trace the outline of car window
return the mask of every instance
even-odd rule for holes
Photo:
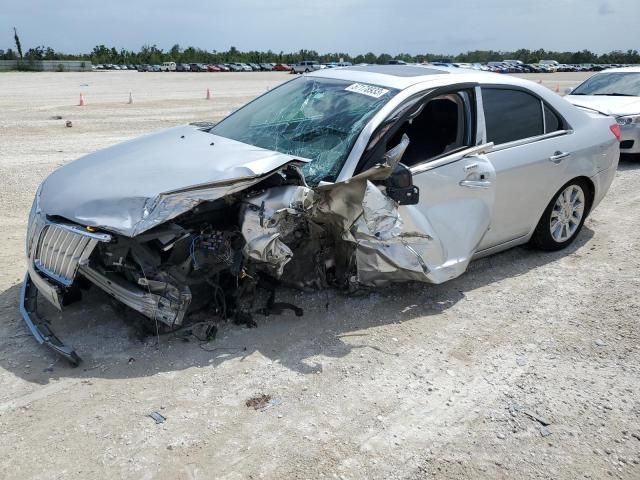
[[[410,142],[402,158],[402,163],[409,167],[421,163],[434,159],[469,145],[469,128],[467,116],[468,111],[468,92],[457,92],[436,97],[429,100],[422,106],[418,114],[408,120],[395,132],[386,146],[387,150],[399,143],[404,134],[408,135]]]
[[[593,95],[616,96],[640,96],[640,73],[632,72],[608,72],[594,75],[579,86],[570,95]]]
[[[565,129],[563,123],[559,116],[544,103],[545,127],[545,133],[549,133],[561,130]]]
[[[532,95],[522,91],[499,88],[482,88],[482,95],[485,118],[485,123],[488,142],[492,142],[497,145],[535,136],[542,135],[544,131],[541,104],[539,99]]]
[[[259,147],[311,160],[302,169],[308,184],[315,185],[322,181],[335,181],[356,139],[370,118],[398,92],[394,89],[327,78],[302,77],[286,83],[259,97],[220,122],[212,129],[211,133]]]

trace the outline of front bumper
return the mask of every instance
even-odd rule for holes
[[[35,201],[29,219],[26,250],[27,256],[27,272],[20,294],[20,311],[24,321],[36,340],[41,344],[46,345],[67,359],[72,366],[77,366],[80,359],[73,349],[63,344],[39,315],[37,311],[38,293],[60,311],[62,307],[62,298],[65,289],[71,286],[80,265],[86,263],[93,250],[100,241],[111,241],[111,235],[89,232],[76,225],[51,222],[36,207]]]
[[[636,124],[626,125],[620,127],[621,131],[620,150],[620,154],[635,154],[640,153],[640,124]]]
[[[109,242],[113,240],[110,234],[90,232],[77,225],[54,223],[37,213],[31,215],[27,237],[28,270],[22,287],[20,299],[20,312],[27,326],[38,342],[46,345],[67,359],[75,367],[81,360],[72,348],[64,345],[55,335],[37,312],[38,293],[60,311],[63,307],[62,298],[66,290],[72,286],[79,273],[107,293],[127,306],[154,320],[160,321],[171,326],[176,326],[181,324],[191,301],[191,295],[188,289],[169,295],[162,296],[140,288],[124,280],[109,276],[89,265],[89,257],[99,242]]]
[[[38,343],[44,344],[68,360],[72,366],[77,366],[81,360],[72,348],[64,345],[56,336],[47,325],[39,316],[37,312],[37,297],[39,290],[47,296],[47,292],[52,293],[48,288],[50,286],[41,284],[47,281],[35,274],[34,277],[35,281],[32,280],[31,273],[27,273],[21,290],[20,303],[20,312],[27,326]],[[40,283],[38,287],[36,282]]]

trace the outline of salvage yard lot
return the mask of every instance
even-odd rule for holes
[[[216,119],[292,76],[284,73],[173,74],[108,71],[92,73],[0,73],[0,239],[0,478],[156,478],[179,479],[222,478],[561,478],[640,478],[640,328],[638,233],[640,229],[640,160],[623,160],[609,194],[587,222],[576,242],[565,251],[549,254],[520,247],[473,263],[464,276],[442,285],[393,286],[362,297],[350,297],[334,291],[311,293],[283,290],[277,298],[304,308],[303,318],[290,313],[257,318],[256,330],[225,324],[211,343],[171,335],[139,340],[102,293],[94,291],[61,315],[50,308],[44,309],[58,336],[74,347],[85,361],[75,370],[34,341],[20,318],[17,297],[24,272],[24,239],[26,219],[36,187],[51,170],[86,153],[171,125]],[[575,85],[589,74],[564,73],[529,76],[555,90]],[[154,411],[167,418],[159,425],[147,416]],[[87,105],[76,107],[81,92]]]

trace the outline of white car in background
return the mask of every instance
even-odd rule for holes
[[[308,73],[324,68],[325,66],[319,64],[319,62],[306,60],[307,61],[302,61],[292,66],[291,72],[299,74],[302,73]]]
[[[58,339],[37,313],[38,294],[61,310],[63,304],[80,299],[82,284],[92,284],[143,316],[150,327],[172,330],[193,319],[192,313],[204,309],[217,318],[249,323],[259,282],[283,282],[302,289],[327,288],[381,287],[391,282],[417,281],[438,284],[462,275],[471,260],[526,243],[544,250],[560,250],[575,241],[588,215],[604,197],[617,171],[619,126],[611,117],[576,108],[544,86],[515,77],[465,69],[404,65],[371,65],[320,70],[294,79],[268,91],[219,122],[185,125],[148,135],[88,155],[53,172],[38,188],[29,218],[26,247],[28,269],[21,295],[21,314],[35,337],[77,365],[80,357]],[[275,308],[272,299],[262,312]]]
[[[163,62],[160,66],[160,71],[172,72],[176,71],[176,63],[174,62]]]
[[[609,69],[595,74],[565,96],[567,100],[577,106],[614,116],[621,130],[620,153],[625,154],[640,154],[640,67],[624,67],[626,68]]]

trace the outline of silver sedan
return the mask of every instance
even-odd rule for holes
[[[619,125],[608,116],[577,108],[540,85],[513,77],[469,70],[404,65],[374,66],[326,69],[298,77],[262,95],[215,125],[203,123],[181,126],[90,154],[53,172],[39,187],[30,216],[27,239],[28,272],[22,290],[21,313],[35,337],[77,364],[77,353],[58,339],[36,313],[38,293],[57,307],[80,298],[80,287],[93,284],[156,325],[170,331],[186,323],[192,312],[208,309],[213,316],[251,323],[257,287],[282,283],[304,289],[334,287],[344,289],[379,287],[389,282],[443,283],[462,274],[473,259],[526,243],[545,250],[558,250],[573,242],[587,217],[604,197],[615,175],[619,154]],[[286,308],[272,297],[259,312],[268,314]]]

